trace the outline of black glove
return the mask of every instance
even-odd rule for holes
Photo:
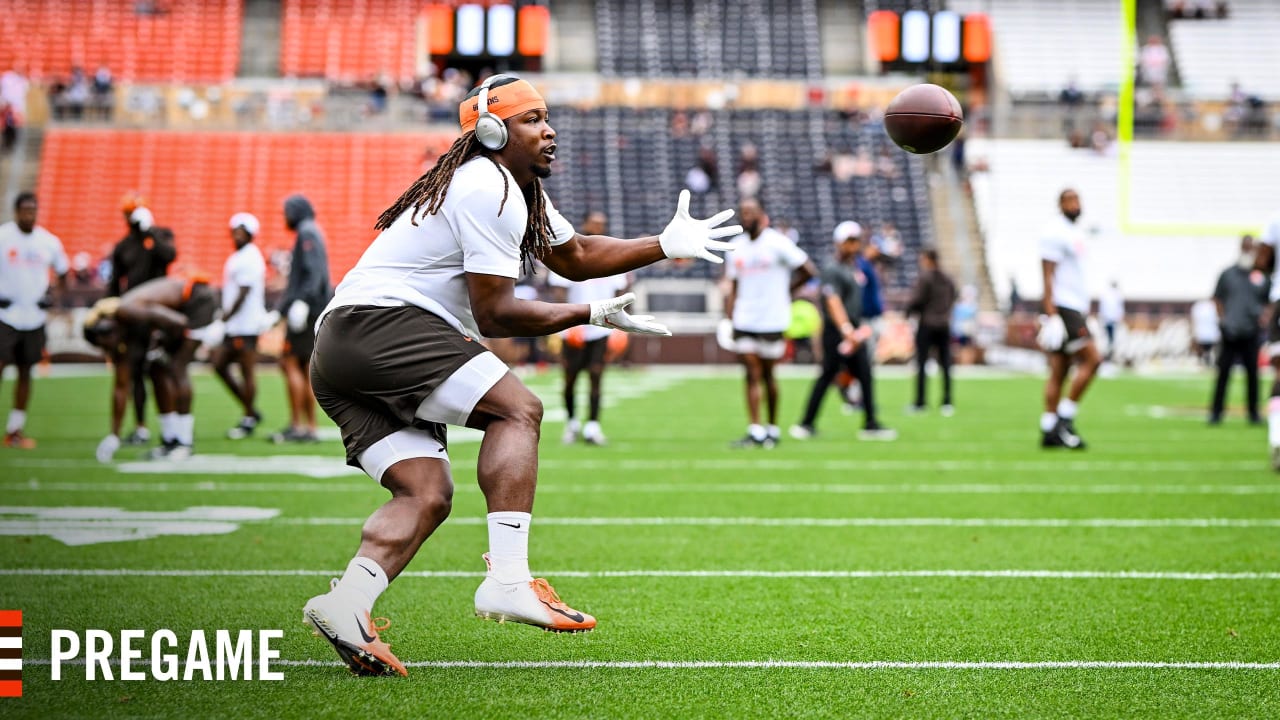
[[[10,307],[12,303],[11,299],[5,298],[0,298],[0,309],[6,309]]]

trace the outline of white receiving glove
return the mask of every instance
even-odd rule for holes
[[[663,325],[653,321],[653,315],[629,315],[623,308],[635,301],[636,297],[635,293],[627,293],[622,296],[607,300],[590,302],[591,313],[590,324],[610,328],[614,328],[629,332],[644,334],[670,336],[671,332]]]
[[[97,447],[96,452],[96,457],[99,462],[106,463],[110,462],[113,458],[115,452],[119,449],[121,442],[118,436],[113,433],[104,437]]]
[[[276,310],[272,310],[264,314],[259,334],[268,332],[276,326],[281,320],[281,314]]]
[[[721,349],[730,352],[736,352],[736,343],[734,337],[734,330],[731,318],[722,318],[717,324],[715,336],[717,344]]]
[[[294,301],[287,310],[287,321],[288,329],[294,333],[303,331],[306,327],[309,311],[309,307],[306,302],[299,299]]]
[[[666,256],[673,259],[700,258],[716,263],[724,263],[722,258],[710,252],[710,250],[728,250],[732,247],[731,243],[716,239],[739,234],[743,231],[740,225],[716,227],[733,216],[734,210],[725,210],[705,220],[698,220],[690,217],[688,210],[690,198],[690,191],[686,189],[679,194],[677,210],[674,217],[659,236],[660,246]]]
[[[215,320],[205,327],[187,331],[187,336],[200,342],[203,347],[211,349],[221,345],[226,335],[226,326],[224,321],[220,320]]]
[[[1061,315],[1055,314],[1051,316],[1041,315],[1039,319],[1039,328],[1036,339],[1040,348],[1046,352],[1056,352],[1061,350],[1067,341],[1067,330]]]

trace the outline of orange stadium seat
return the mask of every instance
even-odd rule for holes
[[[74,2],[53,2],[46,0],[9,0],[0,18],[0,66],[16,68],[35,78],[66,77],[73,66],[79,66],[91,75],[99,65],[106,65],[117,80],[151,82],[221,82],[235,77],[239,56],[242,8],[240,0],[165,0],[154,13],[139,12],[140,3],[130,0],[78,0]]]
[[[412,80],[415,74],[414,49],[416,19],[421,3],[409,0],[283,0],[280,67],[282,75],[297,77],[319,77],[338,82],[365,82],[384,74],[394,81]]]
[[[289,194],[300,192],[310,197],[329,242],[330,268],[335,283],[355,262],[376,234],[372,227],[378,216],[425,170],[423,161],[428,147],[442,153],[455,138],[450,134],[406,133],[389,134],[190,132],[54,129],[46,135],[38,185],[43,224],[60,237],[70,255],[83,250],[100,259],[125,232],[117,203],[122,192],[136,188],[147,198],[158,224],[174,229],[179,251],[176,267],[218,273],[231,249],[226,222],[235,211],[252,212],[263,221],[259,243],[265,253],[292,248],[292,237],[283,224],[282,203]]]

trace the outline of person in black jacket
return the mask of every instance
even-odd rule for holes
[[[284,202],[284,214],[287,227],[296,233],[287,286],[278,309],[287,324],[286,340],[281,362],[286,381],[290,407],[290,426],[270,437],[273,443],[316,441],[316,399],[309,380],[311,355],[314,347],[314,328],[321,312],[334,294],[330,280],[324,236],[315,220],[315,211],[308,199],[301,195],[292,195]]]
[[[942,415],[949,417],[954,411],[952,401],[950,331],[952,311],[957,297],[957,292],[953,281],[939,269],[937,252],[933,249],[926,249],[919,256],[920,272],[907,307],[907,315],[918,315],[918,325],[916,335],[916,355],[917,369],[915,402],[912,409],[917,412],[925,410],[926,366],[932,352],[936,349],[938,365],[943,379]]]
[[[127,234],[114,246],[111,257],[111,275],[108,282],[107,297],[117,297],[146,282],[166,275],[169,267],[176,257],[176,248],[172,232],[165,228],[154,227],[154,217],[138,193],[130,191],[121,200],[121,209],[128,228]],[[124,340],[129,349],[127,355],[130,378],[132,386],[135,428],[125,440],[125,444],[146,444],[150,436],[146,423],[147,390],[144,382],[147,372],[145,359],[151,338],[132,331]]]

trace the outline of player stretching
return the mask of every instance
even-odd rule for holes
[[[483,337],[542,336],[584,323],[648,334],[670,334],[648,316],[631,316],[623,309],[635,300],[633,294],[584,304],[556,304],[516,298],[515,281],[536,258],[561,276],[575,280],[619,274],[668,258],[702,258],[720,262],[710,251],[729,247],[714,239],[739,232],[738,226],[715,228],[733,214],[727,210],[705,221],[688,217],[689,192],[681,193],[676,215],[661,235],[632,240],[578,234],[553,206],[541,188],[556,154],[556,134],[549,123],[546,103],[528,81],[493,75],[458,105],[462,137],[376,221],[381,232],[338,287],[318,326],[310,376],[319,404],[340,428],[350,465],[362,468],[393,496],[366,521],[357,553],[330,591],[305,603],[304,616],[357,674],[408,674],[378,633],[387,626],[371,619],[373,604],[450,512],[453,487],[444,429],[449,424],[484,430],[475,472],[488,507],[487,574],[474,595],[475,614],[485,618],[525,623],[556,631],[590,630],[596,619],[565,604],[546,580],[533,578],[529,568],[528,544],[537,473],[542,402],[479,341]]]
[[[1082,210],[1076,190],[1066,189],[1060,194],[1059,205],[1061,216],[1050,223],[1040,240],[1044,290],[1037,343],[1048,354],[1049,374],[1044,393],[1044,411],[1041,418],[1042,447],[1084,449],[1086,445],[1074,426],[1078,404],[1091,382],[1100,363],[1100,357],[1086,324],[1090,303],[1083,272],[1084,232],[1077,222]],[[1065,398],[1061,397],[1069,368],[1074,362],[1076,373]]]

